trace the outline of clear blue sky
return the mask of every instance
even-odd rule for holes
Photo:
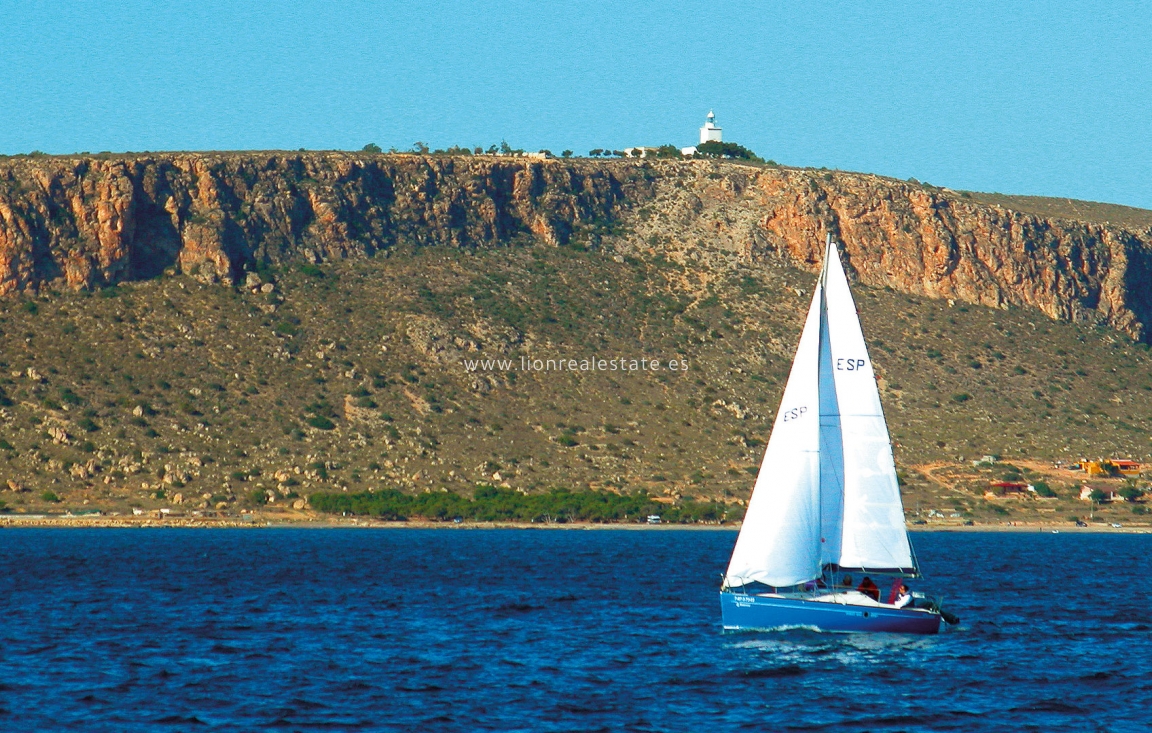
[[[404,149],[419,139],[435,147],[489,145],[505,139],[515,147],[577,150],[645,144],[693,144],[706,111],[714,108],[726,137],[781,163],[873,172],[958,188],[1092,199],[1152,208],[1152,5],[1141,3],[981,2],[884,4],[859,2],[659,2],[582,0],[578,2],[323,2],[208,0],[50,2],[11,0],[0,5],[0,153],[199,149],[359,149],[367,142]]]

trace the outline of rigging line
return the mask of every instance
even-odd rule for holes
[[[819,349],[817,353],[817,382],[818,444],[821,448],[820,457],[832,458],[830,439],[826,439],[823,422],[820,418],[824,418],[822,392],[823,382],[821,374],[825,367],[824,358],[825,334],[828,334],[828,356],[831,360],[830,324],[828,317],[827,286],[830,261],[832,256],[838,256],[830,232],[826,238],[826,249],[819,282],[820,292],[820,314]],[[842,423],[839,418],[839,400],[836,392],[834,375],[832,375],[832,388],[831,397],[835,402],[835,429],[840,435],[840,466],[836,466],[834,462],[822,460],[818,461],[817,471],[819,483],[818,500],[821,543],[821,560],[824,555],[824,500],[825,490],[821,466],[827,462],[831,469],[831,476],[837,485],[833,488],[839,498],[840,527],[836,528],[839,535],[837,544],[838,548],[836,560],[838,565],[843,546],[845,484],[844,480]]]
[[[820,372],[826,326],[827,313],[826,290],[824,283],[828,265],[828,260],[826,252],[820,278],[817,285],[820,300],[819,321],[817,332],[816,395],[816,402],[815,406],[816,418],[817,441],[816,480],[817,534],[821,540],[816,559],[822,576],[823,572],[822,566],[824,537],[823,529],[824,525],[823,488],[822,473],[820,469],[822,452],[821,447],[822,432],[820,422],[821,388]]]

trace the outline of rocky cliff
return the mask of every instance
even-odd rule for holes
[[[713,250],[753,262],[779,255],[802,267],[817,271],[827,233],[841,241],[848,266],[858,280],[869,285],[937,298],[953,299],[997,308],[1020,306],[1036,308],[1055,319],[1108,325],[1138,339],[1145,338],[1152,313],[1152,218],[1141,210],[1130,210],[1130,221],[1120,224],[1086,218],[1061,218],[980,203],[970,194],[862,174],[775,168],[706,167],[699,165],[691,176],[669,172],[657,177],[656,195],[639,211],[638,242],[662,242],[684,261],[696,259],[701,251]]]
[[[54,283],[73,288],[99,287],[125,280],[150,278],[171,267],[202,280],[232,283],[240,272],[260,262],[314,261],[371,255],[404,244],[469,246],[505,243],[527,233],[549,244],[565,244],[576,228],[611,219],[624,199],[623,180],[617,173],[589,164],[558,165],[517,160],[303,153],[299,154],[181,154],[112,158],[21,158],[0,163],[0,295]]]
[[[19,158],[0,161],[0,295],[49,286],[88,288],[152,277],[171,267],[203,280],[233,283],[241,272],[262,262],[313,261],[365,256],[407,245],[489,246],[515,242],[526,235],[552,246],[623,223],[616,247],[712,264],[738,259],[754,265],[774,256],[815,269],[826,232],[843,241],[848,265],[862,283],[995,307],[1032,306],[1057,319],[1107,324],[1135,338],[1146,338],[1152,307],[1152,225],[1053,217],[979,202],[967,194],[868,175],[705,162],[543,161],[481,157],[462,158],[325,153],[231,153],[69,158]]]

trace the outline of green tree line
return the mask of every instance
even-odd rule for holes
[[[662,523],[714,523],[739,520],[743,513],[742,507],[715,502],[684,501],[674,505],[658,503],[644,491],[625,494],[594,490],[578,491],[555,489],[546,493],[524,494],[514,490],[483,485],[477,487],[472,497],[450,492],[431,492],[412,495],[393,489],[374,492],[346,493],[323,492],[310,495],[311,506],[321,512],[369,516],[390,520],[422,519],[446,521],[456,519],[479,521],[631,523],[644,522],[649,515],[660,515]]]

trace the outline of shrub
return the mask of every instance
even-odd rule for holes
[[[42,500],[52,503],[59,503],[61,500],[59,496],[55,493],[51,491],[46,491],[41,494]]]
[[[750,150],[738,144],[731,142],[709,141],[697,146],[697,155],[704,157],[738,159],[762,162],[762,159]]]
[[[306,419],[307,424],[317,429],[326,431],[333,430],[336,426],[334,422],[328,418],[322,415],[314,415]]]
[[[323,480],[327,480],[329,476],[326,465],[322,462],[315,462],[309,465],[314,470],[315,470],[319,478]]]
[[[659,145],[655,150],[649,150],[648,154],[650,157],[678,159],[682,157],[682,155],[679,149],[673,145],[669,144]]]
[[[1056,492],[1044,481],[1035,481],[1033,486],[1038,496],[1046,498],[1053,498],[1057,496]]]
[[[575,492],[564,489],[554,489],[548,493],[523,494],[515,490],[479,485],[471,498],[450,492],[433,492],[411,495],[392,489],[368,493],[316,493],[309,497],[310,506],[322,512],[358,514],[394,520],[416,517],[438,520],[449,520],[456,517],[485,521],[569,522],[574,521],[604,522],[619,521],[642,521],[648,514],[659,513],[665,521],[673,523],[717,522],[740,518],[740,507],[728,508],[717,502],[699,502],[687,500],[671,506],[656,503],[643,491],[627,494],[592,490]]]
[[[1120,496],[1127,502],[1135,502],[1143,496],[1144,492],[1138,488],[1132,487],[1124,487],[1119,492]]]
[[[952,394],[951,400],[956,403],[963,403],[968,401],[972,399],[972,397],[969,393],[964,392],[960,393]]]

